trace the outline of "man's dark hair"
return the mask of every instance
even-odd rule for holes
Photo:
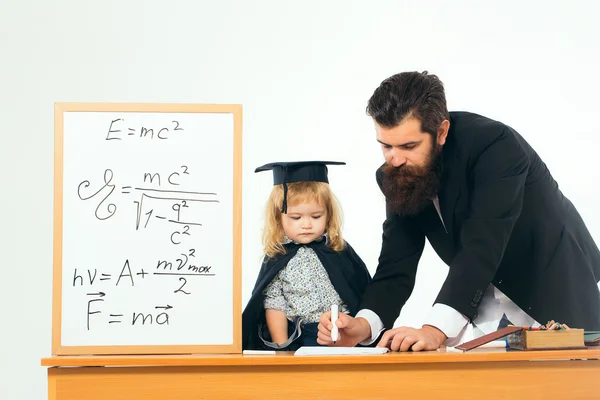
[[[380,125],[387,128],[392,128],[398,125],[407,117],[415,117],[421,121],[421,130],[435,136],[443,120],[449,118],[443,84],[436,75],[430,74],[426,71],[422,72],[414,72],[398,73],[384,80],[374,92],[368,103],[366,110],[368,114]]]

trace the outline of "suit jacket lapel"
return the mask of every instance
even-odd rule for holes
[[[461,194],[462,183],[465,178],[463,175],[458,162],[458,154],[452,130],[450,130],[447,140],[443,148],[443,168],[442,183],[439,195],[440,209],[448,234],[453,235],[453,231],[455,223],[455,215],[454,211],[460,194]]]

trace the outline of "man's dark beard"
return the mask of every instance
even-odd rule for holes
[[[397,167],[387,164],[383,167],[384,176],[383,183],[383,192],[393,211],[400,215],[405,216],[415,215],[424,209],[437,196],[441,183],[443,168],[442,146],[436,144],[426,162],[425,166],[404,166]]]

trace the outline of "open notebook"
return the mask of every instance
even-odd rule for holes
[[[330,346],[304,346],[296,350],[294,354],[295,356],[314,355],[370,355],[383,354],[388,352],[389,348],[367,347],[336,347]]]

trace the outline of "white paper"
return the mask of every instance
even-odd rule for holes
[[[264,350],[243,350],[243,355],[276,355],[276,351]]]
[[[314,355],[374,355],[387,353],[389,349],[385,347],[382,348],[378,347],[341,347],[319,346],[302,346],[294,354],[295,356]]]

